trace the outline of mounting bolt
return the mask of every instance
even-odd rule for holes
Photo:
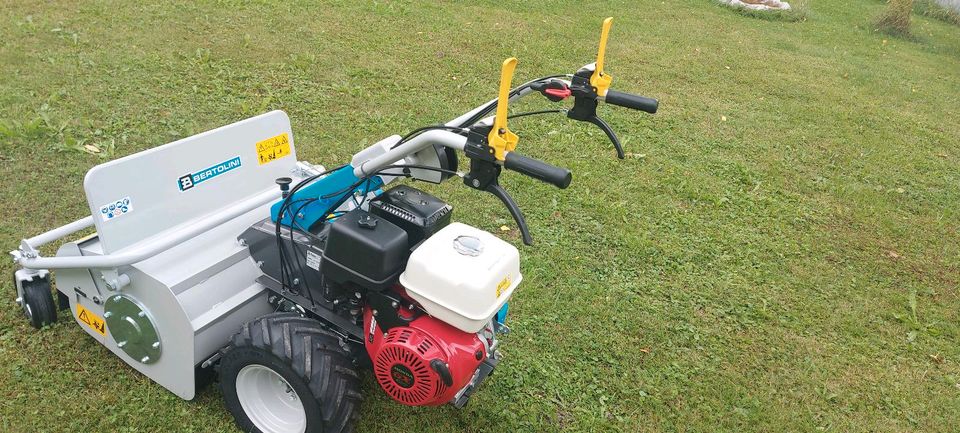
[[[23,301],[22,297],[17,297],[15,300],[15,301],[18,306],[22,306],[23,305]]]
[[[378,312],[377,310],[373,310],[372,313],[373,316],[376,317],[378,316]]]
[[[245,239],[243,238],[239,238],[237,242],[239,246],[243,247],[247,246],[247,243]]]
[[[113,313],[109,311],[107,312],[105,312],[104,315],[105,318],[109,318],[113,316]]]
[[[477,179],[473,179],[472,182],[473,187],[478,188],[479,188],[480,184],[479,180]]]
[[[140,318],[146,317],[146,315],[145,311],[141,311],[138,313],[138,317],[142,317]]]
[[[150,357],[149,356],[145,356],[139,360],[141,361],[139,362],[144,363],[148,363],[146,362],[150,361]]]
[[[399,307],[399,303],[397,301],[394,301],[390,303],[392,308],[397,308]]]
[[[158,340],[151,345],[152,348],[157,349],[160,347],[160,343]]]
[[[258,268],[262,268],[264,264],[264,262],[262,261],[258,261],[257,260],[256,265]]]
[[[299,278],[294,278],[292,282],[292,283],[294,286],[298,286],[300,283],[300,282]]]
[[[117,342],[117,347],[122,348],[127,345],[127,341],[123,340],[125,341],[121,341]]]

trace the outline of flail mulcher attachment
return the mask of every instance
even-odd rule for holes
[[[192,399],[201,385],[218,376],[226,405],[243,432],[351,432],[361,399],[360,374],[367,369],[387,395],[406,406],[464,406],[502,361],[500,336],[510,330],[505,323],[509,301],[522,281],[519,249],[493,234],[453,220],[453,206],[427,192],[399,181],[408,177],[429,184],[456,178],[469,188],[494,194],[507,208],[528,246],[534,241],[523,212],[500,181],[505,169],[564,189],[572,184],[572,172],[516,152],[520,137],[508,128],[509,117],[555,113],[602,127],[622,159],[623,149],[611,127],[596,114],[600,101],[653,113],[658,108],[655,100],[611,90],[612,78],[604,69],[605,48],[612,20],[604,20],[597,60],[571,74],[549,75],[512,87],[517,58],[502,62],[498,97],[446,123],[418,128],[407,134],[389,136],[355,154],[349,162],[331,169],[299,161],[288,115],[277,110],[94,167],[83,182],[91,216],[23,241],[15,252],[17,300],[32,325],[38,328],[56,321],[58,308],[70,311],[76,322],[93,338],[124,361],[183,399]],[[572,108],[510,114],[508,103],[536,93],[557,104],[573,97]],[[41,257],[39,247],[92,227],[96,233],[62,244],[55,257]],[[54,303],[50,285],[51,271],[56,270],[58,303]],[[466,172],[460,172],[459,157],[469,158]]]

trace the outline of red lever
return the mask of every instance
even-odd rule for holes
[[[544,93],[547,95],[556,97],[561,99],[565,99],[571,96],[572,93],[570,89],[566,87],[561,89],[555,88],[550,88],[544,89]]]

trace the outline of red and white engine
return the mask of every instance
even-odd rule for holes
[[[494,317],[507,301],[521,280],[518,250],[510,244],[484,231],[463,224],[453,223],[428,238],[411,254],[396,290],[410,304],[390,306],[397,309],[397,315],[409,322],[401,326],[392,326],[385,330],[377,320],[377,311],[368,304],[364,312],[365,343],[377,381],[388,395],[406,405],[439,405],[447,403],[463,406],[476,387],[493,369],[497,362]]]

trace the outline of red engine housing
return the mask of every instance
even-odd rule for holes
[[[482,361],[487,355],[485,347],[477,335],[464,332],[428,315],[424,315],[412,321],[409,326],[395,327],[384,333],[374,319],[370,308],[366,306],[364,313],[365,345],[373,364],[374,374],[378,382],[388,395],[403,404],[413,406],[437,406],[451,401],[459,390],[466,386]],[[449,383],[444,383],[443,370],[449,373]],[[406,315],[410,311],[400,311],[401,315]],[[435,368],[431,363],[438,364]]]

